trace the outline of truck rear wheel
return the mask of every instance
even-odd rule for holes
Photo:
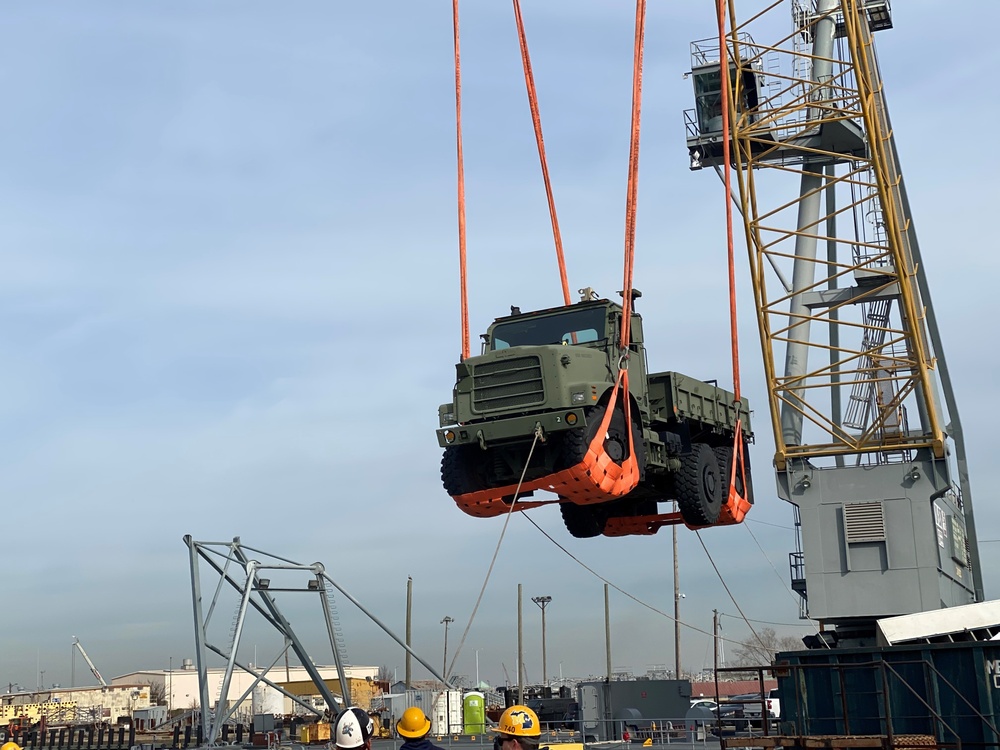
[[[711,447],[705,444],[697,443],[692,445],[691,452],[681,456],[681,467],[677,479],[677,497],[679,508],[685,523],[691,526],[705,526],[714,524],[717,520],[721,509],[723,496],[727,489],[722,488],[725,483],[721,480],[719,464]]]
[[[579,538],[591,538],[599,536],[603,533],[607,520],[607,513],[602,504],[594,505],[578,505],[568,501],[562,501],[560,505],[560,511],[565,525],[572,537]]]
[[[734,450],[730,447],[717,447],[713,449],[720,468],[723,496],[728,496],[728,483],[734,457]],[[749,503],[753,504],[753,490],[750,475],[750,467],[747,447],[744,443],[743,453],[744,457],[745,471],[741,473],[739,465],[735,475],[735,482],[736,488],[740,495],[745,497]],[[746,481],[746,490],[744,486],[744,474]]]

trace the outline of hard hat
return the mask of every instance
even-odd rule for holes
[[[416,707],[410,707],[405,710],[401,718],[396,724],[397,733],[406,738],[413,739],[420,738],[428,734],[431,726],[431,722],[420,708]]]
[[[373,722],[366,712],[361,708],[352,706],[347,708],[338,715],[335,724],[335,743],[337,747],[346,750],[363,747],[372,736],[374,729]]]
[[[522,705],[513,705],[505,710],[498,722],[497,732],[508,735],[524,737],[538,737],[541,733],[540,724],[537,714],[529,707]]]
[[[22,750],[20,746],[16,743],[12,741],[9,741],[0,746],[0,750]]]

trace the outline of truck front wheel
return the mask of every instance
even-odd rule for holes
[[[606,412],[606,405],[599,405],[586,410],[587,426],[563,432],[563,440],[557,469],[561,470],[574,466],[583,460],[592,441],[597,434]],[[625,416],[620,408],[616,408],[612,416],[603,441],[603,449],[616,464],[621,465],[628,458],[629,448],[629,438],[625,423]],[[640,472],[640,479],[645,476],[645,447],[643,442],[641,425],[633,418],[631,424],[632,442]]]
[[[691,452],[681,456],[681,467],[677,477],[677,498],[680,511],[686,524],[690,526],[706,526],[714,524],[717,520],[721,509],[724,489],[718,461],[711,447],[700,443],[692,444]]]
[[[441,472],[442,482],[448,494],[454,497],[484,489],[485,485],[477,468],[482,462],[482,453],[477,446],[450,446],[445,448],[441,463]]]

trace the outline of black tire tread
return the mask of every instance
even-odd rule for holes
[[[697,443],[692,445],[691,453],[681,455],[681,468],[677,476],[677,495],[678,505],[685,523],[691,526],[708,526],[716,523],[722,504],[722,484],[718,462],[712,448],[705,444]],[[706,491],[703,480],[703,472],[715,469],[715,492],[710,496]]]
[[[483,489],[482,483],[477,480],[475,471],[470,462],[474,456],[467,446],[451,446],[445,448],[441,462],[441,472],[442,484],[450,496],[457,496]]]
[[[607,520],[607,515],[605,509],[599,505],[578,505],[568,501],[564,501],[559,504],[564,524],[571,535],[576,538],[591,538],[599,536],[603,533]]]

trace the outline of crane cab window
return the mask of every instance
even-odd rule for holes
[[[516,346],[547,345],[578,345],[599,341],[607,337],[607,312],[605,308],[592,308],[553,315],[534,317],[527,315],[522,318],[496,325],[490,338],[493,351]]]

